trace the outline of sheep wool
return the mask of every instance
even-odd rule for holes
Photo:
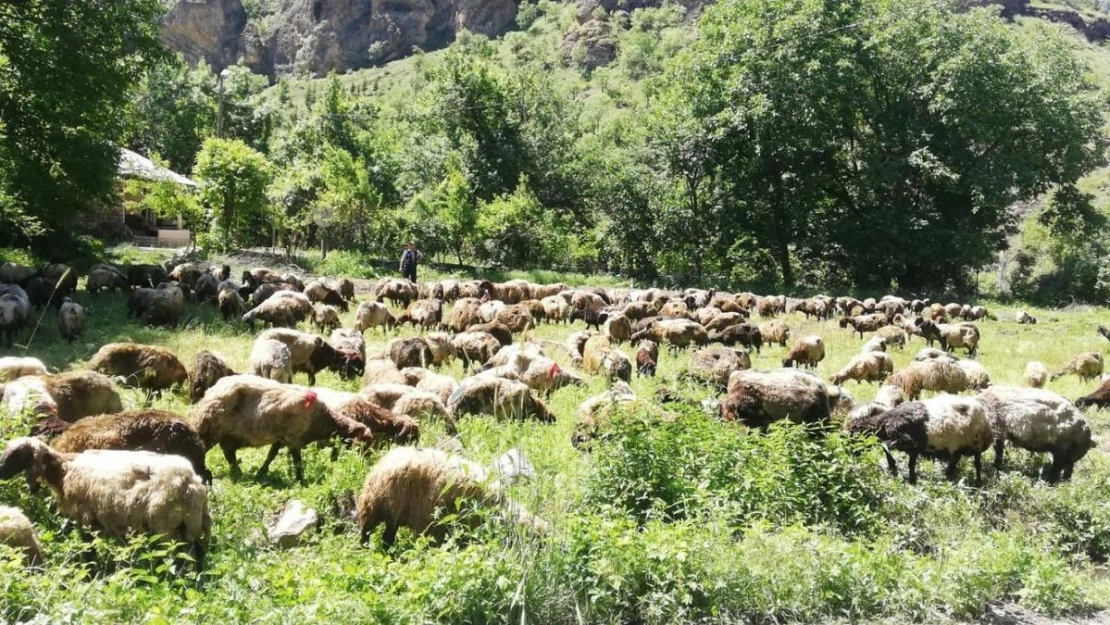
[[[1042,389],[996,386],[982,392],[978,397],[987,408],[995,435],[995,467],[1001,470],[1005,443],[1037,453],[1046,451],[1052,455],[1052,463],[1044,468],[1042,475],[1050,483],[1070,479],[1074,465],[1096,444],[1088,424],[1080,414],[1076,405],[1060,395]]]
[[[0,505],[0,543],[24,552],[26,564],[30,566],[40,566],[43,561],[43,553],[34,533],[34,528],[30,520],[17,508]]]
[[[8,356],[6,357],[0,357],[0,382],[12,381],[25,376],[43,376],[49,374],[44,364],[39,359],[28,357],[22,357]]]
[[[1028,387],[1035,388],[1042,388],[1046,382],[1049,374],[1046,366],[1042,363],[1038,361],[1029,361],[1026,366],[1023,375],[1023,380]]]

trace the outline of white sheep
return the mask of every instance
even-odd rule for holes
[[[1023,375],[1023,380],[1028,387],[1035,388],[1042,388],[1046,383],[1049,374],[1046,366],[1042,363],[1038,361],[1029,361],[1026,366]]]
[[[877,335],[871,337],[861,348],[860,353],[879,352],[885,352],[887,345],[887,339]]]
[[[835,385],[839,385],[849,380],[854,380],[862,382],[880,382],[893,372],[893,361],[890,356],[880,351],[871,351],[858,354],[847,363],[843,369],[830,377],[830,381]]]
[[[43,561],[43,553],[34,533],[34,528],[30,520],[17,508],[0,505],[0,544],[6,545],[15,549],[23,551],[26,563],[31,566],[40,566]]]
[[[980,393],[979,398],[987,408],[995,433],[995,468],[1001,470],[1005,441],[1014,446],[1034,452],[1047,452],[1052,454],[1052,463],[1045,467],[1042,475],[1049,483],[1070,479],[1075,463],[1082,459],[1095,444],[1088,424],[1074,404],[1060,395],[1041,389],[995,386]]]
[[[268,379],[287,384],[292,382],[292,358],[291,351],[285,343],[277,340],[259,337],[254,343],[249,357],[247,373]]]
[[[370,301],[361,303],[356,312],[354,325],[354,329],[362,333],[371,328],[380,327],[384,330],[392,329],[396,323],[395,319],[388,309],[383,303]]]
[[[0,358],[0,382],[12,381],[25,376],[36,376],[49,374],[46,367],[41,361],[35,358],[25,357],[8,356]]]
[[[0,479],[8,479],[24,471],[30,483],[45,482],[53,492],[61,513],[83,526],[99,529],[112,536],[124,537],[134,532],[163,536],[171,540],[192,543],[198,570],[204,567],[204,547],[211,525],[206,487],[188,460],[180,456],[139,451],[91,450],[74,455],[60,454],[36,438],[18,438],[9,442],[0,460]]]

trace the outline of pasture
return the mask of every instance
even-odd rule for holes
[[[30,494],[22,478],[0,482],[0,503],[21,507],[34,522],[47,559],[44,571],[25,572],[16,557],[0,557],[0,621],[187,623],[434,623],[921,622],[978,621],[991,604],[1016,604],[1030,614],[1083,616],[1110,606],[1105,560],[1110,554],[1110,416],[1091,410],[1086,415],[1101,443],[1078,464],[1072,481],[1049,487],[1035,477],[1044,457],[1009,449],[1003,473],[995,472],[986,453],[983,485],[973,485],[971,462],[963,460],[958,483],[946,482],[941,464],[924,460],[918,486],[890,477],[875,441],[811,435],[792,425],[774,426],[766,435],[707,416],[696,404],[720,393],[678,377],[693,352],[662,349],[657,378],[634,377],[631,384],[638,397],[649,400],[664,386],[689,400],[672,421],[653,422],[635,414],[614,416],[610,437],[586,454],[570,445],[578,404],[607,389],[604,379],[587,375],[587,386],[556,390],[548,399],[557,423],[500,422],[489,416],[460,418],[458,439],[449,438],[441,423],[422,423],[420,445],[442,447],[484,464],[517,447],[535,466],[538,478],[513,486],[512,497],[552,524],[545,536],[528,535],[492,519],[477,531],[436,543],[403,531],[387,553],[376,536],[363,548],[349,513],[368,469],[385,450],[364,454],[345,448],[334,463],[328,449],[311,447],[305,451],[306,482],[297,484],[287,455],[281,454],[265,479],[253,476],[266,450],[241,450],[242,478],[232,480],[222,453],[210,451],[212,530],[207,568],[200,581],[178,569],[172,553],[139,537],[129,543],[98,537],[92,560],[76,529],[57,516],[50,496]],[[40,358],[53,370],[80,369],[104,343],[130,341],[167,347],[187,365],[200,349],[222,353],[237,372],[245,370],[255,331],[221,320],[214,307],[191,305],[177,329],[145,328],[127,316],[125,295],[89,295],[82,289],[74,298],[86,307],[89,330],[74,344],[62,342],[51,314],[44,316],[24,354]],[[983,320],[979,356],[995,384],[1020,385],[1025,362],[1038,359],[1054,372],[1080,351],[1110,352],[1110,343],[1094,331],[1107,312],[1027,309],[1040,320],[1036,326],[1012,322],[1017,307],[986,303],[998,320]],[[816,370],[826,380],[858,352],[863,341],[833,320],[820,322],[788,313],[791,336],[821,335],[828,355]],[[283,550],[269,544],[263,523],[293,497],[320,512],[321,524],[300,547]],[[542,324],[531,334],[560,365],[576,371],[561,343],[579,324]],[[1045,387],[1073,400],[1098,386],[1068,375]],[[751,358],[756,369],[777,369],[787,348],[769,344]],[[410,327],[397,331],[367,330],[368,356],[393,337],[418,333]],[[28,422],[10,414],[0,420],[0,440],[27,434]],[[190,407],[183,392],[156,399],[153,406],[187,415]],[[357,392],[361,384],[324,371],[317,385]],[[878,385],[849,382],[844,386],[858,402],[872,399]],[[890,349],[897,370],[925,344],[915,337],[905,350]],[[142,393],[122,390],[126,409],[143,405]],[[457,360],[442,370],[459,380],[466,372]],[[342,325],[352,326],[354,305]]]

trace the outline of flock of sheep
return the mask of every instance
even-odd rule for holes
[[[445,529],[435,521],[465,498],[541,534],[548,524],[505,496],[504,477],[455,454],[417,447],[422,423],[440,420],[449,434],[465,414],[555,422],[545,399],[554,390],[603,376],[610,388],[578,407],[572,443],[585,449],[605,433],[609,408],[622,405],[666,420],[683,394],[663,388],[652,398],[638,398],[629,385],[633,375],[654,376],[661,357],[691,350],[678,375],[723,392],[701,406],[722,419],[760,429],[780,419],[826,427],[839,415],[845,431],[875,436],[882,444],[891,472],[898,474],[892,450],[908,454],[910,483],[915,483],[920,455],[948,460],[948,476],[955,479],[960,458],[971,457],[981,480],[981,454],[993,446],[995,466],[1000,468],[1005,444],[1052,455],[1044,480],[1066,479],[1095,442],[1079,408],[1110,405],[1110,381],[1076,403],[1042,388],[1049,373],[1042,363],[1028,363],[1024,387],[995,386],[977,360],[956,358],[956,349],[974,358],[982,336],[975,322],[989,316],[984,308],[889,297],[878,300],[820,296],[804,299],[698,290],[572,288],[562,284],[449,280],[420,284],[390,278],[379,283],[372,299],[357,304],[352,328],[341,328],[340,317],[356,300],[350,280],[302,282],[296,275],[255,268],[234,281],[229,268],[184,263],[172,267],[95,265],[85,281],[88,292],[119,291],[128,294],[128,312],[144,324],[174,326],[189,304],[216,306],[225,318],[269,327],[255,337],[246,372],[236,372],[219,353],[201,351],[188,368],[165,348],[129,343],[105,344],[81,371],[50,374],[40,361],[27,357],[0,357],[4,419],[31,418],[29,435],[9,441],[0,457],[0,480],[23,474],[32,490],[48,486],[61,513],[82,527],[120,536],[136,533],[159,535],[191,545],[200,568],[210,528],[206,454],[218,446],[237,477],[239,448],[269,448],[259,473],[265,473],[284,447],[300,481],[304,480],[302,449],[311,443],[357,446],[395,445],[369,470],[355,510],[363,542],[384,525],[383,544],[391,545],[400,527],[437,536]],[[57,305],[61,335],[72,340],[84,329],[84,311],[68,297],[77,287],[77,273],[56,263],[38,271],[9,263],[0,268],[0,332],[10,343],[27,330],[32,309]],[[829,320],[862,339],[861,351],[827,381],[809,371],[825,358],[825,342],[818,336],[791,337],[788,321],[792,313]],[[139,388],[151,396],[181,388],[192,405],[189,416],[151,409],[124,411],[117,387]],[[30,564],[43,562],[30,520],[18,509],[0,506],[0,542],[25,549]],[[1101,354],[1081,354],[1055,375],[1074,374],[1089,379],[1103,375]],[[751,353],[771,344],[788,347],[779,370],[753,371]],[[585,323],[562,343],[533,337],[539,323]],[[882,383],[874,401],[858,405],[842,385],[850,380]],[[318,386],[316,374],[326,370],[363,384],[357,394]],[[390,339],[382,350],[368,354],[363,334],[381,332],[384,338],[406,323],[421,332]],[[896,371],[886,349],[907,349],[913,336],[927,342],[908,366]],[[438,371],[441,366],[458,358],[469,374],[462,381]],[[566,350],[574,370],[561,366],[551,355]],[[320,334],[297,329],[308,321]],[[1018,322],[1036,323],[1022,312]],[[307,386],[293,383],[303,373]]]

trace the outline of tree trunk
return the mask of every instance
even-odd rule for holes
[[[795,279],[790,261],[789,249],[789,245],[785,238],[780,238],[776,251],[776,256],[781,268],[782,272],[784,287],[788,289],[794,286]]]
[[[321,246],[322,260],[326,260],[327,255],[328,251],[326,237],[326,230],[321,227],[320,234],[320,242]]]

